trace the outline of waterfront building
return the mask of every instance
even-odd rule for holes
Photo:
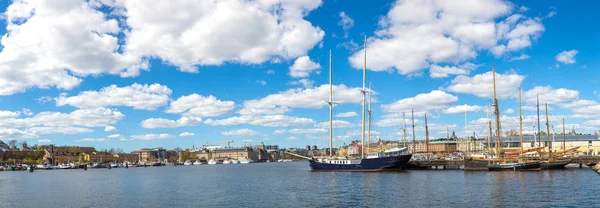
[[[457,141],[453,139],[450,139],[443,138],[439,139],[434,139],[429,142],[429,151],[433,153],[443,153],[448,152],[452,153],[457,151]]]
[[[211,152],[210,156],[208,155],[207,159],[210,157],[210,159],[230,159],[247,158],[251,159],[255,161],[259,161],[259,154],[249,147],[245,147],[241,148],[221,148],[213,149]]]
[[[133,151],[132,154],[134,154],[138,155],[138,161],[149,164],[155,162],[162,162],[166,160],[164,159],[168,159],[173,153],[171,151],[171,155],[167,154],[167,151],[163,148],[158,147],[160,148],[147,148]],[[175,154],[179,154],[176,151]]]

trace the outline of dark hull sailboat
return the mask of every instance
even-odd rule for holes
[[[488,165],[488,169],[491,171],[537,171],[541,170],[541,162],[537,161],[535,162],[529,162],[509,163],[497,163]]]
[[[488,169],[488,165],[492,162],[489,160],[485,159],[467,158],[467,156],[464,160],[464,170],[469,171],[487,171]]]
[[[412,157],[412,154],[409,154],[407,148],[403,148],[401,149],[397,148],[377,153],[375,157],[371,158],[357,159],[309,159],[310,166],[313,171],[330,171],[353,172],[369,172],[391,170],[398,170],[405,166]]]
[[[566,165],[570,163],[573,160],[571,159],[559,159],[555,160],[550,160],[542,161],[541,164],[541,168],[545,170],[552,169],[564,169]]]

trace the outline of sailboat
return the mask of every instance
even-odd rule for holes
[[[546,121],[548,141],[547,145],[548,147],[548,157],[546,158],[540,157],[542,158],[541,165],[542,169],[563,169],[568,164],[572,161],[572,159],[568,157],[562,158],[557,158],[557,155],[553,155],[552,152],[552,144],[550,140],[548,111],[548,107],[546,102]],[[566,138],[564,126],[564,118],[563,120],[563,137],[565,141],[563,143],[563,151],[567,149],[565,149]]]
[[[508,162],[506,157],[502,155],[501,146],[501,133],[500,116],[497,97],[496,96],[496,87],[494,65],[492,65],[493,82],[494,90],[494,112],[496,119],[496,125],[497,147],[497,152],[500,157],[499,160],[492,163],[487,166],[490,171],[506,171],[504,170],[514,171],[521,170],[519,171],[528,170],[541,170],[541,163],[538,161],[525,161],[520,157],[515,161],[512,157]],[[521,156],[523,151],[522,132],[522,118],[521,95],[521,88],[519,88],[519,109],[520,131],[520,138]]]
[[[378,171],[398,169],[406,165],[412,156],[406,147],[402,148],[394,148],[383,151],[369,153],[369,157],[365,157],[365,110],[367,89],[366,88],[366,36],[365,38],[364,46],[365,54],[364,53],[365,59],[363,71],[362,103],[362,138],[361,155],[359,158],[337,157],[333,157],[333,151],[332,142],[333,134],[332,130],[333,96],[331,52],[330,53],[330,98],[329,102],[330,110],[330,154],[328,158],[317,159],[296,155],[305,158],[309,160],[310,166],[313,171],[348,171],[355,172]]]

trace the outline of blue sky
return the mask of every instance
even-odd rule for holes
[[[522,86],[525,132],[533,130],[535,95],[550,106],[550,122],[556,131],[562,131],[560,123],[564,117],[568,129],[589,133],[600,130],[600,108],[598,91],[598,35],[594,1],[577,4],[560,1],[379,1],[375,3],[364,1],[226,1],[184,2],[146,5],[144,1],[22,1],[0,0],[2,9],[0,59],[0,140],[20,139],[29,143],[89,146],[130,150],[146,147],[189,147],[193,144],[224,144],[223,140],[234,140],[236,145],[266,143],[288,147],[310,145],[328,146],[328,123],[328,81],[329,51],[333,51],[334,95],[336,104],[335,146],[360,138],[361,97],[358,90],[362,85],[363,37],[367,35],[367,80],[373,87],[373,139],[401,140],[402,112],[416,111],[416,139],[425,139],[423,115],[427,111],[431,138],[445,137],[446,128],[456,131],[458,136],[465,136],[465,110],[467,114],[468,133],[486,137],[486,115],[488,102],[491,98],[491,66],[494,61],[497,74],[503,130],[518,129],[518,87]]]

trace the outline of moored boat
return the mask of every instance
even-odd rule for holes
[[[541,162],[537,161],[534,161],[530,162],[517,162],[497,163],[493,163],[487,166],[490,171],[537,171],[541,170]]]
[[[395,148],[381,152],[375,156],[370,156],[369,158],[345,159],[332,158],[316,159],[309,159],[311,169],[314,171],[324,171],[369,172],[374,171],[395,170],[399,169],[408,163],[412,156],[413,155],[409,153],[407,148]]]
[[[213,159],[212,159],[208,161],[209,166],[210,165],[223,164],[221,161]]]
[[[194,164],[190,161],[188,160],[187,160],[184,162],[184,166],[189,166]]]
[[[561,159],[549,160],[541,161],[541,168],[546,170],[549,169],[564,169],[566,165],[570,163],[573,160],[570,158],[563,158],[565,159]]]
[[[238,158],[239,163],[244,164],[253,163],[254,161],[252,159],[246,158]]]
[[[197,160],[193,162],[193,165],[202,165],[202,162],[199,160]]]

